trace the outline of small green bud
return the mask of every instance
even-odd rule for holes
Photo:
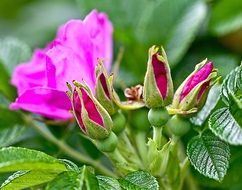
[[[151,125],[155,127],[160,127],[167,123],[167,121],[168,121],[170,117],[166,109],[167,108],[161,107],[159,108],[151,108],[148,113],[148,119]]]
[[[167,125],[168,127],[175,136],[182,136],[186,134],[190,129],[191,128],[191,124],[187,118],[182,117],[178,115],[175,115],[168,121]]]
[[[122,112],[120,111],[117,112],[117,113],[112,116],[113,124],[113,128],[111,129],[115,132],[114,133],[118,134],[124,130],[126,123],[126,118]]]
[[[98,149],[103,152],[113,152],[117,146],[118,140],[117,136],[112,132],[111,132],[109,136],[107,138],[100,140],[96,140],[95,142]]]

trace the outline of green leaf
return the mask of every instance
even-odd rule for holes
[[[24,139],[25,135],[25,133],[27,129],[26,127],[20,126],[16,125],[18,126],[15,126],[15,127],[2,130],[0,130],[0,147],[5,147],[11,145]]]
[[[242,109],[242,65],[240,66],[239,66],[232,71],[230,73],[223,81],[221,93],[223,100],[227,106],[231,106],[229,105],[236,103],[239,108]]]
[[[191,163],[195,168],[197,170],[203,175],[216,180],[221,181],[224,177],[227,171],[229,164],[230,152],[228,144],[227,144],[214,135],[210,132],[206,132],[198,136],[192,138],[189,142],[187,148],[187,154],[189,159]]]
[[[84,166],[78,171],[70,171],[64,172],[59,175],[52,181],[47,185],[46,190],[60,190],[58,189],[73,190],[75,189],[80,190],[84,189],[91,190],[99,190],[98,180],[97,179],[91,170],[91,169],[85,166]]]
[[[121,187],[126,190],[158,190],[159,188],[158,182],[157,182],[156,178],[152,176],[148,173],[143,171],[137,171],[130,173],[123,178],[119,180]]]
[[[0,40],[0,59],[4,65],[7,70],[9,74],[11,74],[16,65],[22,62],[23,62],[27,61],[30,57],[31,55],[31,51],[27,44],[26,44],[15,38],[11,38],[10,37]]]
[[[232,145],[242,145],[242,128],[239,126],[242,126],[242,113],[240,109],[236,109],[222,108],[213,113],[210,117],[209,122],[209,127],[216,136],[218,136],[225,141]]]
[[[19,171],[10,176],[1,186],[0,189],[3,190],[19,190],[42,184],[52,180],[53,179],[58,175],[58,173],[50,171],[41,170],[37,171],[38,170],[34,170],[30,171]]]
[[[234,1],[228,0],[219,0],[221,1],[217,1],[211,12],[211,18],[209,24],[210,31],[219,36],[225,35],[240,29],[242,26],[242,4],[241,0],[232,0]]]
[[[99,176],[101,175],[97,176],[98,181],[100,190],[121,190],[121,188],[118,181],[115,179],[110,177],[104,176]]]
[[[83,183],[84,181],[83,187],[85,184],[86,189],[89,190],[99,190],[99,186],[98,181],[95,175],[94,174],[94,169],[89,167],[83,166],[81,169],[82,174],[83,178]]]
[[[0,71],[1,69],[0,79],[1,83],[0,88],[0,93],[4,95],[6,97],[11,100],[15,100],[14,99],[16,95],[16,91],[15,88],[11,85],[10,84],[10,77],[5,68],[4,65],[3,66],[1,59],[0,61]]]
[[[20,112],[16,111],[12,111],[7,108],[1,107],[0,108],[0,130],[6,128],[12,127],[16,125],[16,124],[23,125],[24,122],[22,118],[21,119],[21,115]]]
[[[187,50],[194,39],[196,34],[202,23],[202,22],[205,18],[207,10],[206,7],[205,3],[201,1],[195,1],[195,3],[186,8],[185,11],[183,9],[183,13],[179,19],[174,23],[174,27],[170,30],[169,31],[169,36],[166,40],[164,46],[166,49],[169,60],[171,67],[175,66],[178,61],[180,60]]]
[[[220,92],[221,86],[217,84],[218,85],[213,86],[209,92],[206,102],[202,109],[199,111],[195,117],[193,117],[190,119],[193,124],[198,126],[202,126],[203,124],[206,120],[216,105],[219,99]]]
[[[71,190],[78,189],[76,190],[82,189],[82,175],[83,174],[72,171],[68,171],[60,174],[52,181],[47,185],[46,190],[58,190],[60,189]]]
[[[0,149],[0,172],[8,172],[22,170],[48,170],[58,172],[66,171],[67,169],[65,164],[57,159],[39,151],[27,149],[26,148],[14,147],[7,147],[9,148],[4,148]]]
[[[14,99],[16,93],[15,88],[11,85],[10,84],[10,74],[11,76],[13,70],[16,66],[18,64],[26,61],[30,58],[31,54],[31,51],[27,44],[26,44],[22,42],[17,39],[8,37],[4,39],[0,39],[0,68],[1,72],[0,79],[1,83],[0,87],[0,91],[2,91],[5,96],[12,100]]]
[[[0,92],[0,107],[8,108],[7,107],[9,106],[10,102],[7,98],[7,97],[3,95],[4,94]]]

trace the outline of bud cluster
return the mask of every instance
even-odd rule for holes
[[[195,69],[184,81],[178,88],[173,95],[173,84],[167,57],[165,52],[163,48],[152,46],[149,50],[149,56],[147,65],[147,69],[144,81],[144,88],[143,92],[144,102],[147,108],[151,108],[149,112],[148,117],[150,124],[154,127],[160,127],[164,125],[168,122],[168,126],[172,133],[178,136],[184,132],[176,132],[179,131],[187,131],[183,133],[185,134],[188,130],[190,125],[187,119],[194,113],[198,112],[202,108],[205,103],[209,91],[212,85],[217,81],[218,77],[217,71],[214,67],[212,62],[208,62],[207,59],[196,65]],[[175,115],[171,117],[167,114]],[[177,125],[179,122],[179,126]]]
[[[182,136],[190,129],[190,125],[188,118],[201,109],[205,102],[210,88],[218,80],[217,71],[214,67],[212,62],[208,62],[206,59],[200,63],[196,65],[195,69],[183,82],[174,93],[172,77],[167,57],[163,47],[152,46],[149,50],[149,56],[147,65],[147,69],[144,80],[144,85],[138,85],[125,89],[124,94],[128,100],[121,101],[113,86],[113,75],[108,74],[101,59],[96,68],[96,82],[95,89],[92,91],[84,81],[73,81],[73,85],[67,84],[69,90],[67,93],[71,100],[72,108],[72,112],[82,132],[91,139],[102,152],[112,152],[118,147],[118,137],[124,131],[126,124],[126,118],[122,111],[139,109],[145,106],[150,109],[148,113],[148,121],[153,127],[156,141],[157,151],[161,144],[161,127],[167,124],[169,131],[176,136]]]

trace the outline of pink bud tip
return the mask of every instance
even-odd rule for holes
[[[159,54],[157,53],[152,56],[152,64],[154,71],[155,78],[156,82],[156,84],[163,99],[165,99],[167,95],[167,86],[168,88],[167,79],[167,71],[165,67],[165,64],[160,61],[157,57]]]
[[[112,100],[111,99],[108,89],[107,82],[103,73],[101,73],[100,77],[100,81],[105,93],[105,94],[108,98],[108,99]]]
[[[93,101],[88,94],[84,88],[81,89],[83,101],[84,102],[84,106],[86,109],[88,113],[89,118],[93,121],[100,125],[102,127],[104,127],[104,124],[102,118],[95,105]]]
[[[77,121],[79,125],[83,131],[86,131],[86,129],[83,122],[81,115],[81,111],[82,107],[81,103],[80,98],[76,89],[74,89],[73,93],[73,97],[72,102],[73,100],[72,104],[73,102],[73,110],[75,114]]]
[[[183,98],[198,84],[204,80],[209,76],[213,69],[213,64],[212,62],[208,62],[208,63],[204,65],[204,66],[188,79],[186,83],[183,88],[182,92],[181,93],[180,100],[181,102]],[[201,89],[205,89],[199,92],[199,96],[201,96],[204,91],[205,90],[207,85],[206,85]]]

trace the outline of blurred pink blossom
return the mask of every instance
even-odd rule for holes
[[[72,82],[74,79],[79,81],[84,80],[94,92],[95,87],[95,68],[98,58],[104,59],[106,68],[110,70],[112,58],[112,25],[106,14],[97,12],[95,9],[83,20],[70,20],[59,28],[56,38],[44,49],[36,49],[32,58],[28,63],[24,63],[17,66],[13,74],[11,81],[13,85],[17,87],[18,93],[18,97],[15,102],[10,105],[10,109],[23,109],[53,119],[58,119],[65,120],[71,118],[73,114],[69,113],[72,104],[65,93],[67,89],[66,82]]]

